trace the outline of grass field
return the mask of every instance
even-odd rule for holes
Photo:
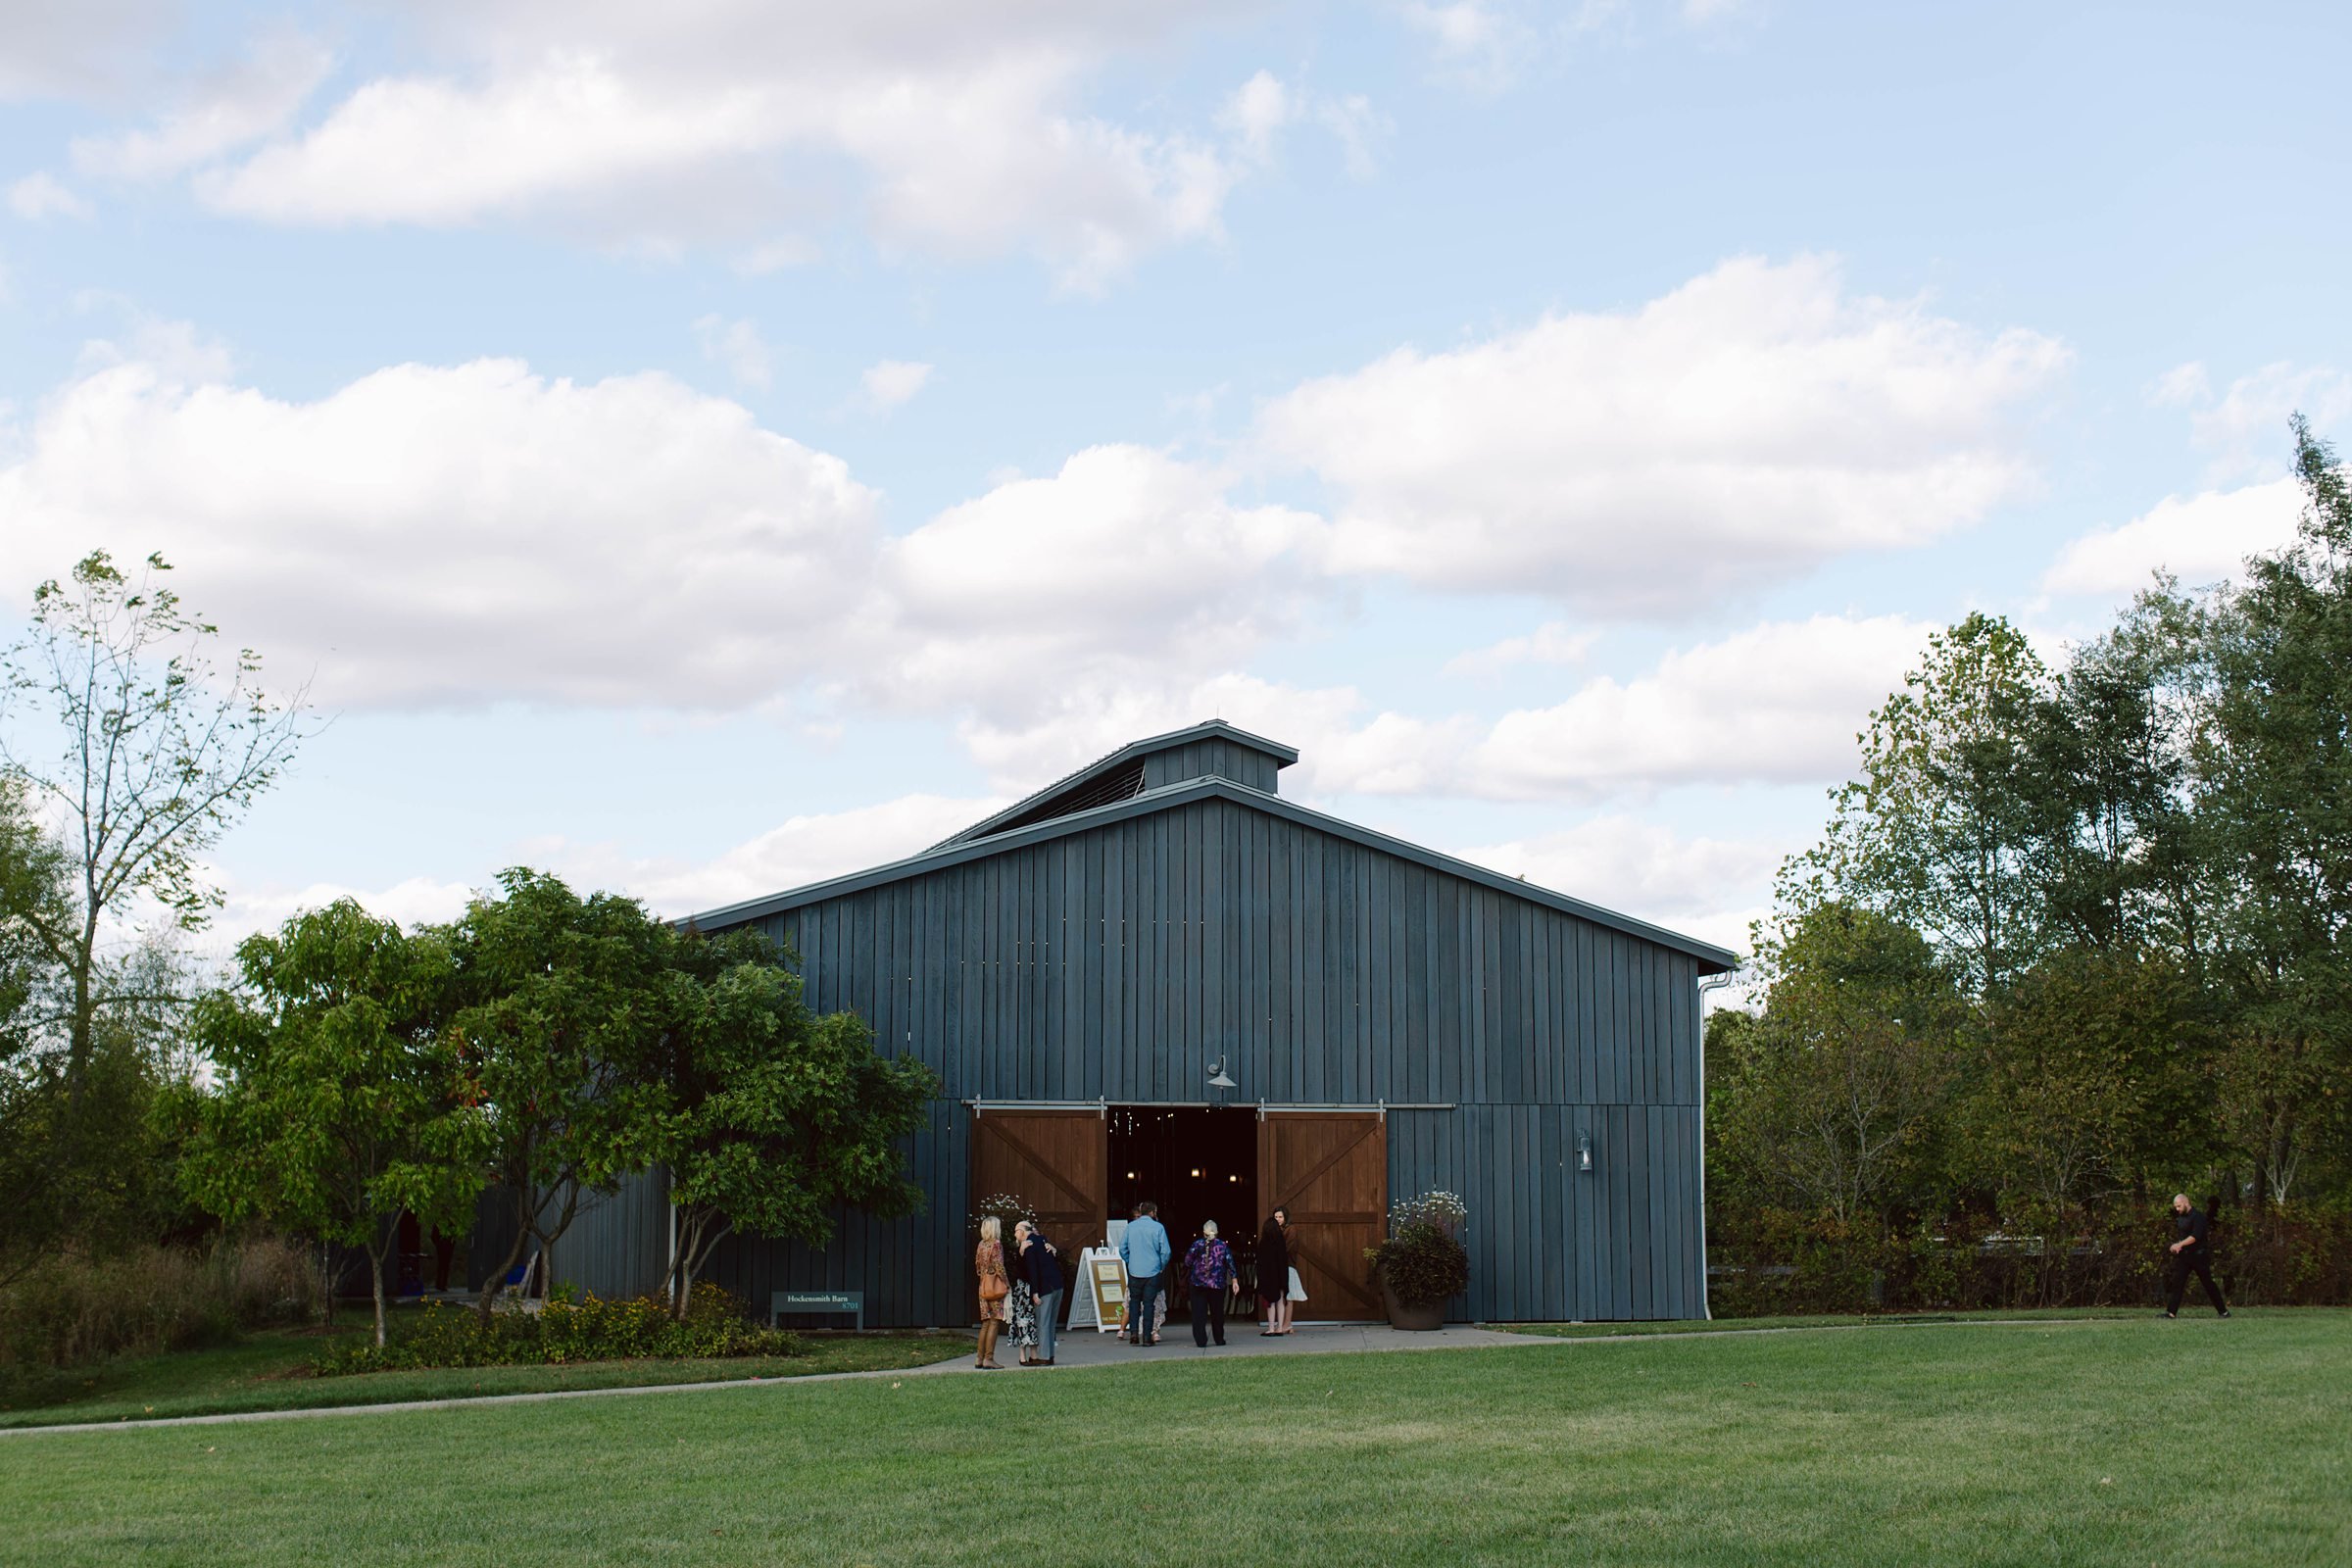
[[[0,1557],[38,1563],[517,1562],[896,1565],[1035,1557],[1047,1563],[1710,1564],[2344,1564],[2352,1554],[2352,1313],[2306,1312],[2166,1324],[2149,1318],[1527,1346],[1503,1349],[1294,1357],[755,1388],[713,1393],[177,1429],[0,1438]]]
[[[403,1401],[501,1394],[805,1376],[821,1373],[913,1367],[972,1352],[968,1335],[808,1336],[806,1356],[658,1361],[622,1360],[564,1366],[528,1366],[386,1372],[325,1378],[307,1376],[308,1362],[328,1342],[313,1330],[261,1332],[234,1346],[129,1359],[0,1385],[0,1428]],[[361,1338],[367,1329],[349,1325],[339,1338]]]

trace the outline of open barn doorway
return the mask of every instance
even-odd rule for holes
[[[1245,1292],[1250,1288],[1255,1234],[1262,1217],[1258,1212],[1258,1140],[1256,1111],[1246,1107],[1113,1105],[1107,1109],[1110,1211],[1113,1219],[1127,1218],[1136,1202],[1148,1199],[1157,1203],[1178,1262],[1206,1220],[1215,1220],[1244,1271]]]

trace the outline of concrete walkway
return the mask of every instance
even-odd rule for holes
[[[1015,1347],[1001,1346],[1000,1357],[1005,1377],[1046,1377],[1095,1367],[1247,1357],[1353,1352],[1620,1345],[1633,1341],[1655,1343],[1747,1335],[1856,1332],[1874,1325],[1852,1324],[1691,1331],[1669,1334],[1593,1335],[1574,1338],[1510,1333],[1460,1325],[1424,1333],[1399,1332],[1379,1324],[1300,1325],[1293,1336],[1262,1338],[1252,1322],[1230,1325],[1227,1347],[1195,1348],[1188,1326],[1176,1326],[1157,1347],[1130,1348],[1122,1337],[1087,1329],[1060,1335],[1054,1368],[1019,1368]],[[960,1357],[920,1367],[680,1384],[662,1384],[164,1418],[0,1428],[0,1438],[360,1416],[621,1396],[708,1394],[787,1388],[809,1384],[975,1373],[972,1360]],[[1965,1319],[1942,1326],[2009,1326],[2065,1327],[2094,1319]]]

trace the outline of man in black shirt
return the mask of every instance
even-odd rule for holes
[[[2230,1312],[2211,1273],[2208,1215],[2194,1207],[2185,1195],[2176,1195],[2174,1201],[2176,1240],[2170,1247],[2170,1280],[2165,1318],[2175,1318],[2183,1299],[2189,1275],[2193,1272],[2202,1283],[2207,1296],[2220,1317],[2229,1318]]]

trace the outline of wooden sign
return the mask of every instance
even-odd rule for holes
[[[1117,1333],[1123,1331],[1126,1321],[1129,1281],[1124,1264],[1115,1252],[1100,1249],[1087,1249],[1080,1258],[1080,1268],[1084,1284],[1084,1297],[1080,1305],[1092,1308],[1095,1326],[1102,1332]],[[1071,1326],[1074,1330],[1079,1324],[1075,1312]]]

